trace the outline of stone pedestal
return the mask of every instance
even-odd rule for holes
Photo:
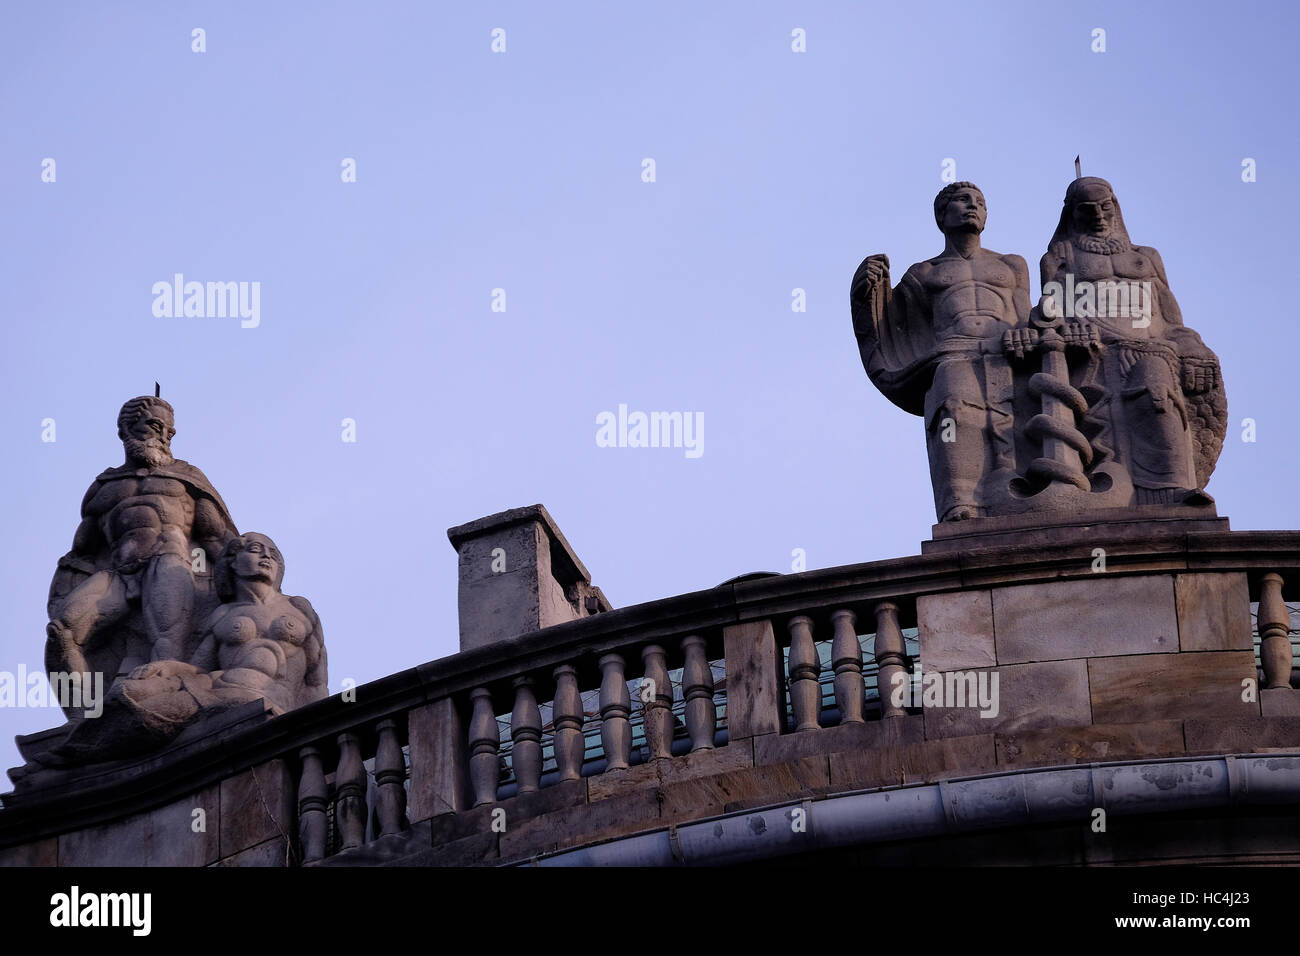
[[[971,519],[932,525],[932,539],[922,542],[922,554],[961,552],[966,550],[1009,546],[1049,546],[1066,543],[1077,544],[1094,539],[1112,541],[1148,541],[1154,536],[1177,535],[1195,532],[1226,532],[1230,531],[1228,518],[1218,516],[1213,506],[1162,506],[1137,507]]]

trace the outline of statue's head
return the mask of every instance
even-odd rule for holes
[[[171,463],[174,459],[171,453],[170,442],[175,433],[173,407],[160,397],[142,396],[127,401],[122,407],[118,417],[118,436],[123,441],[128,463],[155,467]]]
[[[937,195],[934,201],[934,211],[936,223],[939,229],[946,234],[951,230],[982,232],[986,223],[987,211],[984,197],[981,191],[975,184],[964,180],[946,185]]]
[[[214,578],[218,594],[224,600],[234,596],[236,580],[258,581],[271,584],[276,591],[280,590],[284,575],[285,567],[281,553],[269,537],[259,533],[249,532],[231,539],[226,545],[217,561]]]
[[[1116,251],[1129,247],[1130,243],[1118,201],[1109,182],[1097,177],[1082,177],[1073,181],[1067,189],[1062,214],[1052,242],[1078,238],[1109,241],[1117,246]]]

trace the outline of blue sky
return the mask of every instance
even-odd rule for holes
[[[887,252],[896,271],[943,248],[930,211],[944,158],[983,189],[990,209],[984,245],[1029,259],[1033,287],[1078,152],[1085,172],[1113,182],[1133,240],[1159,249],[1185,318],[1222,360],[1232,424],[1210,491],[1235,529],[1300,527],[1291,361],[1297,347],[1288,191],[1297,167],[1295,11],[1291,4],[642,3],[638,4],[8,3],[1,15],[0,285],[5,303],[0,412],[8,465],[0,473],[7,537],[0,583],[0,670],[41,667],[48,581],[77,524],[80,499],[94,475],[123,459],[114,424],[119,405],[159,383],[178,414],[174,453],[206,471],[243,529],[270,533],[287,558],[286,592],[308,596],[323,620],[334,690],[456,651],[456,559],[444,529],[510,507],[543,501],[616,607],[698,589],[750,570],[788,571],[796,547],[812,569],[916,553],[934,518],[921,424],[880,397],[861,370],[846,300],[851,274],[867,253]],[[260,282],[260,320],[155,317],[151,287],[180,272],[189,280]],[[596,416],[619,407],[702,414],[704,451],[597,447]],[[0,709],[0,769],[20,761],[10,739],[57,723],[57,711]],[[791,311],[792,289],[806,289],[807,312]],[[1241,182],[1244,158],[1257,161],[1257,182]],[[193,28],[206,30],[206,53],[191,51]],[[506,53],[492,53],[492,29],[505,29]],[[1090,51],[1095,27],[1106,30],[1106,53]],[[791,52],[793,29],[806,30],[806,53]],[[356,183],[341,182],[344,158],[356,160]],[[356,420],[356,442],[341,441],[343,418]],[[1256,420],[1257,441],[1240,440],[1245,417]],[[642,182],[642,159],[655,160],[656,182]],[[491,311],[495,288],[506,290],[506,312]],[[56,420],[56,442],[41,441],[45,418]],[[44,159],[55,159],[56,181],[42,182]]]

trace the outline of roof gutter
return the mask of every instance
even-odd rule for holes
[[[730,865],[819,850],[956,834],[986,829],[1089,820],[1097,808],[1119,815],[1154,814],[1246,804],[1300,804],[1300,753],[1271,753],[1081,765],[1016,771],[791,802],[753,811],[744,811],[537,858],[516,865],[563,866],[635,866]]]

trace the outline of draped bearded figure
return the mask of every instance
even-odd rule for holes
[[[1044,298],[1039,310],[1046,316],[1064,305],[1078,321],[1092,324],[1102,345],[1070,378],[1089,403],[1080,425],[1094,450],[1094,465],[1111,461],[1123,467],[1132,482],[1136,504],[1211,504],[1203,489],[1213,470],[1226,432],[1226,399],[1217,357],[1184,322],[1157,250],[1131,243],[1113,188],[1103,179],[1084,176],[1069,185],[1059,223],[1040,264]],[[1074,303],[1070,292],[1077,289],[1085,292]]]
[[[102,471],[85,494],[72,548],[59,562],[50,589],[45,659],[48,672],[101,672],[107,682],[149,661],[187,656],[191,651],[193,623],[215,603],[205,569],[237,531],[221,498],[201,470],[171,454],[171,441],[176,433],[172,405],[157,396],[141,396],[124,403],[118,417],[118,437],[124,444],[125,464]],[[70,718],[81,715],[77,708],[67,708]]]

